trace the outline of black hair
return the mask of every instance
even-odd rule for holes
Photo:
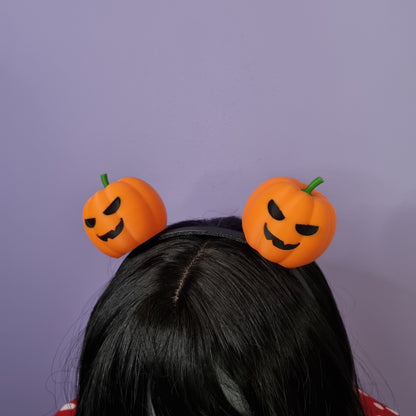
[[[243,238],[226,238],[215,235],[175,235],[171,237],[157,238],[132,252],[124,261],[95,306],[87,326],[80,360],[77,416],[204,416],[215,415],[286,416],[363,415],[359,401],[353,360],[346,332],[331,291],[319,267],[314,263],[295,269],[287,269],[264,259],[246,244]],[[195,227],[215,225],[228,229],[241,230],[241,220],[233,218],[184,222],[169,228]]]

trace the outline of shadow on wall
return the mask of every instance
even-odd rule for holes
[[[381,275],[377,275],[367,270],[355,268],[349,264],[339,264],[332,263],[324,265],[324,272],[332,289],[348,332],[356,364],[358,376],[363,389],[381,401],[406,414],[405,410],[399,403],[410,403],[415,369],[414,349],[416,345],[416,335],[414,329],[414,299],[410,293],[405,291]],[[402,386],[410,386],[407,390],[403,390]],[[409,358],[414,361],[408,363]]]
[[[395,280],[404,290],[412,292],[416,297],[415,259],[416,242],[416,188],[413,190],[406,190],[406,198],[401,200],[395,200],[395,205],[388,214],[381,228],[379,238],[377,242],[377,252],[382,260],[383,265],[388,271],[390,280]],[[412,316],[416,317],[416,305]]]
[[[51,367],[50,373],[45,383],[45,387],[51,397],[51,401],[52,405],[47,414],[53,414],[65,403],[67,403],[76,397],[77,374],[79,359],[81,352],[85,329],[94,305],[103,291],[108,284],[104,283],[92,293],[80,312],[76,314],[74,321],[68,328],[57,346]]]

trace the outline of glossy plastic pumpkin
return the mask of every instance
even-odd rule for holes
[[[242,218],[243,231],[248,244],[268,260],[289,268],[298,267],[310,263],[315,260],[326,250],[334,235],[336,227],[336,216],[334,208],[325,196],[314,189],[324,181],[319,176],[307,186],[296,179],[283,177],[277,177],[269,180],[260,185],[249,198],[245,207]]]
[[[145,181],[132,177],[125,177],[116,182],[109,184],[106,174],[101,176],[104,188],[96,193],[86,202],[83,212],[84,227],[88,236],[94,245],[105,254],[117,258],[125,254],[163,230],[167,223],[167,216],[164,204],[157,192]]]

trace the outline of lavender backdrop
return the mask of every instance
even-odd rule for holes
[[[81,213],[85,200],[100,187],[99,174],[107,172],[111,181],[124,176],[138,176],[152,183],[166,202],[170,222],[183,218],[239,214],[251,190],[271,176],[294,176],[306,182],[321,174],[327,181],[320,187],[337,209],[339,224],[333,244],[319,261],[336,295],[350,334],[364,387],[381,400],[410,416],[414,410],[416,361],[415,306],[416,282],[414,274],[416,183],[414,172],[416,94],[415,1],[278,2],[237,0],[115,1],[2,0],[0,7],[0,41],[1,233],[1,360],[0,389],[1,415],[51,415],[72,393],[72,377],[80,334],[94,301],[120,263],[107,258],[91,246],[82,228]]]

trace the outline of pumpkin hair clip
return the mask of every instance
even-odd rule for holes
[[[260,185],[250,196],[245,206],[242,217],[242,224],[245,241],[262,256],[268,260],[288,268],[300,267],[317,259],[326,249],[334,236],[336,225],[336,217],[335,210],[325,196],[314,189],[324,181],[321,177],[317,177],[307,186],[296,179],[283,177],[277,177],[268,180]],[[105,173],[101,178],[104,188],[93,195],[85,204],[83,212],[84,228],[92,243],[101,251],[110,256],[118,258],[144,243],[163,231],[167,225],[167,217],[165,205],[155,189],[143,180],[132,177],[126,177],[110,184]],[[236,236],[205,227],[185,232],[197,235],[210,235],[234,238]]]
[[[91,241],[100,251],[109,256],[118,258],[140,245],[166,228],[167,222],[167,215],[165,205],[156,190],[143,180],[132,177],[126,177],[110,184],[106,173],[101,178],[104,189],[97,192],[86,202],[83,211],[84,228]]]
[[[242,222],[243,230],[247,243],[269,261],[279,264],[287,268],[299,267],[310,263],[317,259],[328,247],[334,235],[336,227],[336,214],[334,208],[324,195],[314,189],[324,181],[321,177],[317,177],[308,185],[302,183],[295,178],[277,177],[268,180],[260,185],[250,196],[243,211]]]

